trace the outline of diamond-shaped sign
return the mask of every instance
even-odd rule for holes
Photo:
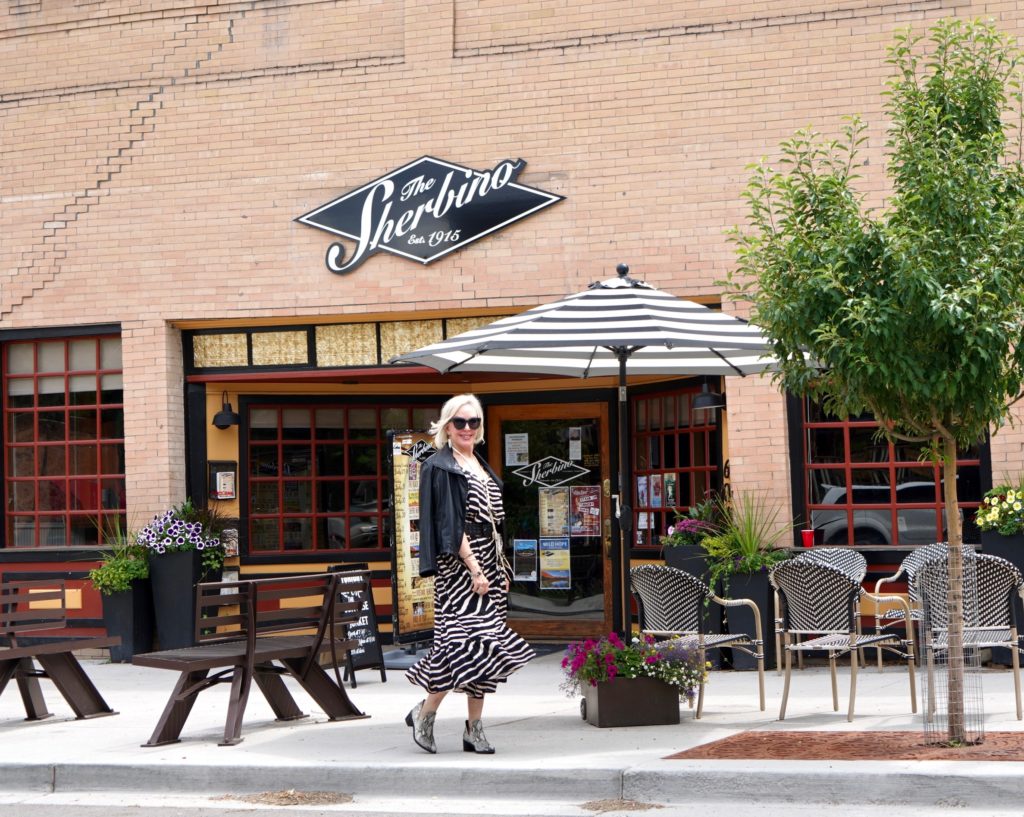
[[[515,183],[526,163],[523,159],[504,160],[489,170],[480,171],[425,156],[295,219],[357,243],[347,260],[342,243],[331,244],[325,263],[335,273],[348,273],[376,252],[384,251],[427,264],[560,201],[563,197]]]
[[[522,477],[524,486],[536,484],[546,487],[551,487],[570,482],[589,473],[589,470],[569,461],[560,459],[553,456],[549,456],[516,469],[513,473]]]

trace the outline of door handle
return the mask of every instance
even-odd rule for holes
[[[610,559],[611,555],[611,519],[606,517],[603,521],[603,526],[604,532],[603,536],[605,557]]]

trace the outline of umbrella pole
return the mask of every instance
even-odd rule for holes
[[[633,525],[633,516],[630,501],[629,435],[627,389],[627,375],[626,370],[628,353],[626,349],[615,349],[619,362],[618,409],[619,463],[619,500],[617,510],[619,533],[618,571],[619,586],[617,590],[621,612],[621,633],[629,637],[631,630],[630,577],[629,579],[631,533]]]

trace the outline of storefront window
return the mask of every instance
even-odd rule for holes
[[[17,341],[3,346],[3,477],[6,508],[3,547],[12,548],[93,546],[99,541],[98,529],[105,524],[124,523],[125,497],[123,388],[121,366],[121,341],[119,337],[90,337],[84,338]]]
[[[254,555],[323,551],[376,549],[386,547],[385,524],[390,487],[385,470],[387,430],[426,429],[437,414],[436,408],[362,405],[352,406],[291,407],[267,405],[253,406],[249,411],[248,467],[249,552]]]
[[[700,390],[688,389],[634,398],[632,402],[633,429],[634,477],[633,493],[635,544],[641,547],[660,547],[659,538],[674,520],[676,511],[683,511],[706,498],[720,486],[720,450],[716,411],[692,410],[691,400]]]
[[[921,447],[903,442],[893,443],[877,435],[878,424],[870,416],[839,421],[825,414],[819,406],[805,400],[803,422],[806,517],[826,544],[847,545],[921,545],[946,540],[946,529],[941,468],[931,463],[919,461]],[[981,499],[981,481],[979,451],[976,446],[958,453],[957,491],[964,522],[964,541],[978,542],[978,533],[973,524],[974,512]]]

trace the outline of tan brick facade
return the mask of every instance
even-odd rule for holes
[[[734,262],[726,230],[743,222],[746,167],[803,125],[835,133],[844,114],[861,113],[870,121],[866,186],[874,203],[881,203],[884,129],[881,113],[885,51],[897,27],[924,28],[942,16],[995,17],[1003,28],[1021,34],[1020,4],[963,0],[731,2],[504,0],[223,0],[194,5],[156,0],[48,3],[27,1],[0,9],[0,330],[119,322],[123,324],[129,512],[144,518],[182,495],[185,475],[179,323],[305,319],[525,307],[573,292],[627,261],[635,275],[683,297],[719,298],[718,281]],[[529,162],[521,181],[565,197],[558,205],[427,267],[381,253],[347,277],[331,274],[322,262],[330,237],[293,221],[298,215],[427,153],[480,169],[517,156]],[[789,506],[784,403],[766,380],[729,380],[728,447],[734,485],[767,489]],[[1024,469],[1020,431],[1002,432],[993,442],[994,471],[1014,475]]]

